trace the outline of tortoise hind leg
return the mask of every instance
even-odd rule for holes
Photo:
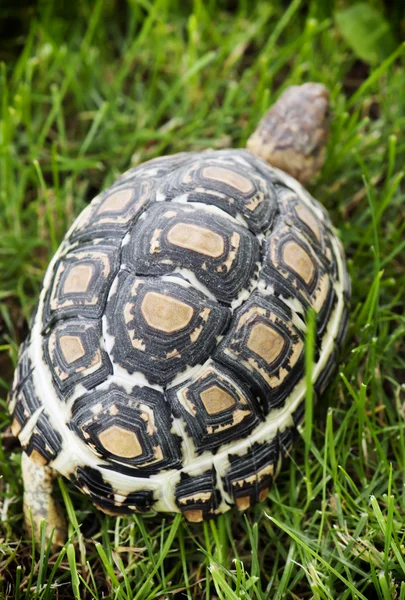
[[[22,473],[24,488],[24,518],[27,531],[30,532],[33,524],[35,540],[38,545],[40,542],[40,524],[43,519],[46,523],[46,528],[45,533],[47,543],[52,538],[52,544],[53,548],[64,545],[67,538],[67,523],[62,508],[55,500],[52,495],[53,484],[55,479],[54,472],[50,467],[40,465],[35,463],[23,451],[22,458]]]

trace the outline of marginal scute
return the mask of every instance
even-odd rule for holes
[[[94,505],[105,513],[114,515],[127,514],[134,512],[148,512],[152,509],[156,500],[153,487],[148,485],[147,480],[143,485],[143,489],[137,490],[128,494],[118,494],[124,498],[118,505],[115,499],[116,492],[100,470],[87,466],[79,466],[71,477],[72,482],[86,494]]]
[[[22,446],[26,453],[30,457],[39,465],[43,466],[49,464],[58,455],[62,448],[62,437],[50,421],[49,417],[44,410],[39,415],[30,437],[26,442],[22,442]]]
[[[337,351],[333,351],[319,375],[314,385],[314,390],[318,397],[320,398],[325,391],[327,386],[329,385],[336,369]]]
[[[19,435],[23,430],[30,419],[40,407],[41,403],[36,391],[33,378],[34,364],[30,357],[28,352],[29,342],[29,338],[20,346],[18,363],[14,375],[14,379],[10,395],[9,407],[12,421],[12,431],[14,435]]]
[[[199,522],[214,516],[218,511],[221,500],[220,492],[217,486],[217,478],[214,468],[197,475],[191,474],[181,473],[181,478],[175,489],[175,497],[177,506],[186,518],[192,522]]]
[[[266,496],[275,475],[280,455],[279,438],[277,434],[273,439],[268,442],[262,443],[256,443],[250,446],[246,453],[241,456],[230,453],[228,457],[229,461],[229,466],[222,478],[225,491],[231,498],[239,510],[244,510],[263,500]]]

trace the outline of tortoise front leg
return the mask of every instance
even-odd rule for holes
[[[43,519],[46,523],[45,533],[47,542],[49,541],[53,532],[52,543],[53,547],[64,545],[67,538],[67,523],[62,508],[54,499],[52,493],[53,485],[55,478],[54,471],[49,467],[40,465],[35,463],[23,451],[22,458],[22,473],[24,488],[24,518],[27,531],[31,533],[31,525],[33,522],[35,540],[38,545],[40,542],[40,524]]]

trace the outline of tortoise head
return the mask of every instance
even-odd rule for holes
[[[325,86],[319,83],[306,83],[299,86],[292,86],[286,89],[275,104],[269,109],[248,141],[247,146],[248,150],[267,161],[273,166],[277,167],[288,173],[303,183],[307,182],[317,174],[323,165],[329,131],[329,93]]]

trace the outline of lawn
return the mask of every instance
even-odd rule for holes
[[[0,251],[0,431],[0,597],[10,599],[93,598],[122,600],[162,598],[228,599],[405,599],[405,316],[405,188],[403,184],[405,107],[404,12],[402,1],[387,9],[377,0],[356,7],[353,2],[220,0],[83,0],[66,4],[52,0],[32,3],[22,1],[0,6]],[[314,410],[312,426],[307,425],[265,502],[242,515],[233,511],[202,525],[187,525],[180,516],[111,518],[102,514],[64,480],[58,490],[70,519],[70,543],[55,555],[44,545],[36,552],[23,527],[19,445],[10,433],[6,401],[19,346],[25,336],[47,264],[74,218],[91,199],[130,166],[162,154],[209,148],[242,147],[264,111],[287,85],[311,81],[321,81],[330,88],[333,111],[326,165],[309,190],[330,212],[346,250],[353,286],[349,332],[336,377]]]

